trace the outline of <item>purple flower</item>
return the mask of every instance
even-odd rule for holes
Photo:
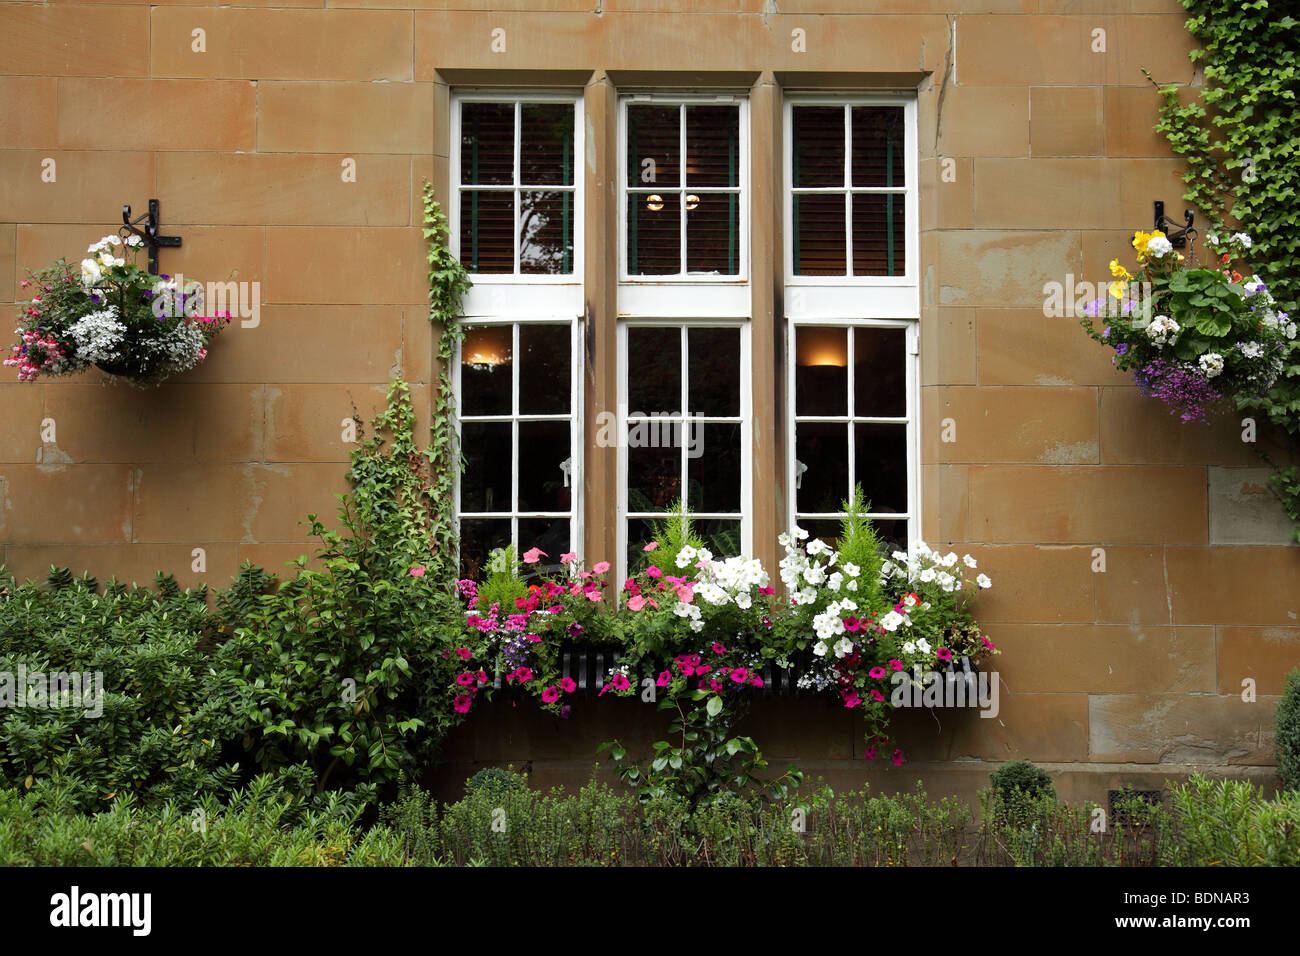
[[[1102,335],[1102,339],[1107,339],[1111,330],[1110,326],[1107,326],[1103,331]]]
[[[1122,355],[1126,354],[1129,349],[1128,343],[1119,343],[1115,348],[1118,355]]]
[[[1186,423],[1204,419],[1211,404],[1223,397],[1211,385],[1200,370],[1190,365],[1164,359],[1156,359],[1145,366],[1135,376],[1136,383],[1144,394],[1158,398],[1169,406],[1172,413],[1180,413],[1181,420]]]

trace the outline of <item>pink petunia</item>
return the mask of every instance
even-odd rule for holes
[[[718,692],[723,689],[723,685],[716,680],[712,678],[709,682],[710,687],[713,691]]]
[[[869,676],[874,679],[881,679],[885,677],[887,672],[883,667],[876,666],[870,669]]]
[[[846,708],[851,709],[857,706],[861,701],[861,699],[855,691],[851,689],[846,693],[844,695],[843,699]]]
[[[602,561],[595,564],[592,569],[593,573],[598,574],[604,574],[610,570],[610,563],[607,561]]]
[[[561,554],[560,559],[561,563],[568,564],[576,560],[577,557],[575,552],[567,552]]]
[[[539,643],[542,639],[539,635],[531,634],[525,634],[525,640],[532,643]]]
[[[658,547],[658,543],[655,541],[651,541],[641,549],[645,552],[655,551]]]
[[[656,686],[661,687],[667,686],[671,683],[672,677],[671,672],[666,670],[660,673],[656,682]]]
[[[990,640],[986,637],[981,637],[982,644],[986,650],[993,650],[994,646]]]
[[[472,655],[470,649],[466,648],[458,648],[455,652],[463,659],[469,660]]]
[[[525,552],[521,559],[528,564],[533,564],[538,562],[541,557],[549,557],[545,552],[541,552],[538,548],[534,547]]]
[[[950,661],[953,655],[951,650],[946,648],[939,648],[936,652],[937,659],[943,661]]]
[[[678,586],[676,594],[679,600],[683,603],[689,604],[693,602],[693,587],[689,584],[683,584]]]
[[[861,623],[859,619],[851,617],[843,618],[843,624],[846,631],[855,632],[861,628]]]
[[[636,595],[628,600],[627,605],[630,610],[636,612],[641,610],[645,607],[646,599],[640,595]]]
[[[900,660],[896,659],[891,659],[889,662],[890,668],[895,671],[899,671],[903,670],[904,666]]]
[[[572,693],[576,688],[576,682],[570,677],[565,677],[560,680],[559,688],[566,693]]]
[[[622,674],[614,674],[610,682],[615,690],[624,690],[629,688],[630,684],[628,678]]]
[[[592,589],[585,592],[588,600],[594,603],[600,603],[603,599],[603,595],[599,589]]]
[[[770,587],[762,587],[758,589],[762,594],[770,596],[774,594],[774,588]]]
[[[761,688],[764,686],[764,682],[762,678],[758,676],[753,676],[750,681],[751,685],[757,688]]]
[[[475,676],[479,685],[483,685],[487,683],[488,677],[484,670],[479,670]]]
[[[457,696],[453,703],[453,711],[463,714],[468,712],[472,703],[472,698],[468,695],[463,694]]]
[[[748,679],[749,674],[746,668],[740,667],[731,672],[730,677],[733,682],[740,684],[746,683]]]
[[[872,689],[870,692],[870,696],[877,702],[884,702],[885,699],[882,693],[878,690]]]
[[[864,754],[866,760],[874,760],[878,753],[877,749],[874,747],[867,747]]]
[[[902,765],[904,761],[903,753],[900,749],[896,749],[893,753],[892,757],[894,766],[897,767]]]
[[[462,686],[472,686],[475,682],[475,676],[473,672],[468,672],[468,671],[458,675],[455,679],[456,683]]]
[[[553,685],[544,690],[541,696],[543,701],[547,703],[552,703],[559,699],[560,694],[558,689]]]
[[[656,566],[652,565],[645,570],[647,575],[652,578],[660,578],[663,574],[662,570]]]
[[[412,577],[423,577],[427,571],[426,566],[422,565],[411,568],[409,572]]]
[[[727,648],[719,643],[715,642],[712,646],[712,649],[715,654],[722,654],[727,652]]]

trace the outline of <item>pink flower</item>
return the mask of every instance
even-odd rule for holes
[[[531,634],[525,634],[525,640],[529,642],[536,643],[541,641],[542,639],[539,635]]]
[[[904,761],[903,753],[900,749],[896,749],[893,753],[892,757],[894,766],[897,767],[902,765]]]
[[[568,552],[561,554],[560,559],[561,563],[568,564],[576,560],[576,553],[572,552]]]
[[[538,548],[534,547],[525,552],[522,558],[525,563],[530,564],[536,563],[542,557],[549,557],[545,552],[541,552]]]
[[[518,680],[522,682],[526,682],[533,679],[533,674],[530,668],[524,666],[520,666],[507,677],[508,681]]]
[[[749,675],[747,669],[740,666],[731,672],[730,679],[734,682],[740,684],[746,683]]]
[[[695,674],[701,676],[712,670],[712,665],[695,665]],[[730,668],[723,668],[718,672],[721,674],[725,674]]]
[[[597,589],[586,590],[586,596],[588,600],[594,603],[600,603],[603,599],[603,594]]]
[[[656,550],[659,544],[656,541],[652,541],[643,547],[643,552],[648,552]]]
[[[712,645],[712,649],[715,654],[722,654],[727,652],[727,648],[719,643],[716,642]]]
[[[559,699],[560,694],[557,688],[552,685],[544,690],[542,694],[542,700],[547,703],[552,703]]]
[[[951,650],[946,648],[939,648],[936,652],[936,656],[938,660],[946,661],[950,661],[953,655]]]
[[[472,686],[475,681],[475,676],[473,672],[466,671],[455,678],[456,683],[465,686]]]
[[[774,588],[770,587],[762,587],[758,589],[762,594],[770,596],[774,594]]]
[[[647,575],[652,578],[660,578],[664,572],[656,566],[652,565],[645,570]]]
[[[592,569],[595,574],[603,574],[610,570],[610,563],[607,561],[602,561],[595,564]]]
[[[615,690],[624,690],[629,688],[630,684],[628,678],[622,674],[614,674],[610,682]]]
[[[472,703],[472,698],[468,695],[463,694],[457,696],[453,703],[453,710],[458,713],[467,713]]]
[[[683,584],[678,586],[677,591],[677,596],[681,602],[689,604],[693,602],[693,589],[691,584]]]
[[[764,685],[762,678],[758,676],[753,676],[750,681],[751,685],[757,688],[762,688]]]
[[[642,610],[646,604],[646,599],[640,595],[636,595],[628,600],[627,605],[630,610],[636,612]]]
[[[476,675],[477,681],[479,685],[483,685],[487,683],[488,678],[486,672],[483,670],[479,670]]]
[[[861,703],[861,699],[855,691],[851,689],[843,696],[845,707],[851,709]]]
[[[423,577],[426,572],[426,566],[420,565],[421,566],[412,567],[408,573],[413,577]]]
[[[869,676],[874,679],[880,679],[886,676],[885,668],[877,666],[878,667],[871,668],[869,672]]]
[[[710,687],[713,691],[718,692],[722,690],[722,685],[715,679],[710,679],[709,684]]]
[[[470,649],[466,648],[459,648],[454,652],[463,659],[469,660],[472,655]]]
[[[846,631],[855,632],[859,630],[861,626],[861,622],[856,618],[851,617],[843,619],[843,624]]]
[[[878,690],[872,689],[870,692],[870,696],[877,702],[884,702],[885,699],[882,693]]]
[[[981,637],[982,644],[986,650],[993,650],[994,646],[990,640],[986,637]]]
[[[877,749],[874,747],[867,747],[864,754],[866,760],[874,760],[878,753]]]
[[[570,693],[576,690],[576,683],[571,677],[564,677],[559,681],[559,686],[562,691],[566,693]]]
[[[903,670],[903,664],[900,660],[896,659],[891,659],[889,662],[891,669],[895,671],[899,671]]]
[[[656,682],[656,686],[661,687],[667,686],[671,683],[672,677],[671,672],[666,670],[660,673]]]

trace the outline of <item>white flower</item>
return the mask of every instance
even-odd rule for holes
[[[692,606],[682,602],[679,602],[674,605],[673,612],[680,617],[686,617],[690,614],[689,609]]]
[[[76,344],[77,357],[91,363],[119,359],[126,328],[119,320],[116,306],[110,308],[85,315],[69,328],[69,334]]]
[[[1246,359],[1257,359],[1263,356],[1264,352],[1264,347],[1261,343],[1255,342],[1243,342],[1238,347],[1240,352]]]
[[[813,565],[806,569],[803,573],[804,580],[811,585],[816,585],[821,583],[826,580],[825,569],[818,565]]]
[[[742,592],[736,596],[735,600],[736,606],[742,609],[749,609],[752,605],[752,600],[750,596],[747,592]]]
[[[83,285],[87,290],[92,288],[103,278],[103,273],[99,263],[94,259],[87,258],[82,260],[81,265],[81,272]]]
[[[1250,236],[1243,232],[1238,232],[1233,234],[1232,239],[1237,240],[1244,248],[1249,249],[1252,247],[1252,241]]]
[[[693,632],[698,632],[704,629],[704,625],[703,621],[697,618],[692,620],[689,625],[690,630]]]
[[[809,532],[801,528],[797,527],[794,530],[794,534],[798,540],[806,540],[809,536]]]
[[[936,577],[937,581],[942,589],[946,592],[950,592],[954,590],[956,585],[956,578],[946,572],[939,572]]]
[[[853,651],[854,646],[853,641],[845,636],[835,643],[833,650],[837,658],[843,658]]]
[[[827,644],[819,640],[812,648],[814,654],[820,657],[825,656],[828,650]]]
[[[1156,258],[1160,258],[1174,250],[1172,244],[1167,237],[1160,236],[1156,236],[1149,241],[1147,245],[1147,254]]]
[[[125,245],[134,248],[139,247],[143,245],[143,241],[139,236],[132,234],[125,241]]]
[[[933,568],[926,568],[920,572],[919,579],[923,582],[928,583],[936,580],[937,574]]]
[[[979,588],[984,589],[991,587],[991,581],[986,574],[981,573],[976,580]]]
[[[897,627],[903,623],[904,617],[895,611],[891,610],[880,619],[880,624],[885,630],[893,632]]]
[[[942,558],[942,564],[947,567],[954,567],[958,561],[958,557],[955,552],[950,552]]]
[[[1224,366],[1223,356],[1218,353],[1212,352],[1208,352],[1200,356],[1199,361],[1199,365],[1206,375],[1207,379],[1216,377],[1223,372]]]
[[[857,577],[861,572],[860,567],[850,562],[842,566],[844,574],[849,577]]]
[[[845,585],[845,589],[849,591],[858,591],[858,582],[856,579],[852,579]]]
[[[1168,316],[1161,315],[1155,317],[1147,327],[1146,332],[1149,338],[1157,345],[1164,345],[1179,333],[1181,327],[1177,322]]]
[[[706,549],[699,549],[695,555],[698,560],[707,563],[712,560],[712,553]]]
[[[912,641],[907,641],[902,646],[903,653],[910,655],[916,653],[916,643]]]
[[[833,572],[827,579],[827,588],[832,591],[838,592],[843,582],[843,575],[839,572]]]
[[[1284,335],[1289,340],[1295,339],[1297,334],[1297,325],[1293,322],[1289,322],[1284,329]]]
[[[1206,242],[1211,245],[1217,245],[1219,242],[1219,238],[1214,234],[1208,234],[1206,237]]]
[[[931,646],[925,638],[921,638],[916,641],[916,646],[919,651],[924,654],[927,654],[931,652]]]
[[[968,567],[973,569],[977,567],[977,562],[969,553],[963,557],[963,563]]]
[[[693,563],[697,551],[691,546],[687,545],[678,554],[676,558],[676,566],[680,569],[686,568]]]

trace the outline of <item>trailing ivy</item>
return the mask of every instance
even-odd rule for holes
[[[457,345],[464,335],[459,322],[463,297],[471,286],[466,270],[447,245],[448,229],[446,218],[434,196],[432,184],[426,180],[424,187],[424,237],[428,244],[429,319],[438,333],[438,381],[432,416],[430,444],[425,456],[431,467],[429,484],[430,504],[427,516],[433,553],[431,571],[436,579],[449,583],[457,577],[457,551],[458,533],[454,510],[454,483],[464,464],[459,450],[455,424],[456,399],[451,373]]]
[[[1156,86],[1164,100],[1156,128],[1187,163],[1185,199],[1193,203],[1215,232],[1238,227],[1252,238],[1251,264],[1276,300],[1276,309],[1300,316],[1300,279],[1294,268],[1300,253],[1300,115],[1295,92],[1300,75],[1300,21],[1283,13],[1285,4],[1263,0],[1182,0],[1190,15],[1185,26],[1200,45],[1189,57],[1204,70],[1200,101],[1181,102],[1177,85]],[[1237,408],[1255,412],[1300,443],[1300,352],[1293,342],[1281,377],[1264,396],[1236,396]],[[1289,516],[1300,517],[1300,486],[1295,467],[1275,467],[1272,484]]]

